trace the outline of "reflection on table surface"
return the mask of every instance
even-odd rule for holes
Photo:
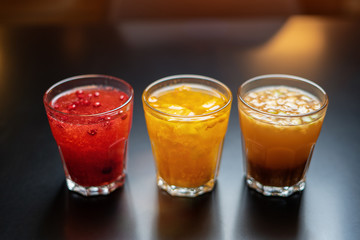
[[[75,193],[68,191],[65,184],[59,190],[51,205],[46,211],[39,230],[39,236],[43,239],[107,239],[116,236],[121,239],[137,239],[135,230],[134,208],[128,188],[125,186],[108,196],[94,197],[87,198]]]

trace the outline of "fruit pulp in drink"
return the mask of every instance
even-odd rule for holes
[[[127,141],[131,127],[132,115],[132,102],[128,103],[125,107],[118,108],[128,102],[129,96],[123,92],[114,88],[99,86],[87,86],[79,88],[73,89],[56,96],[52,101],[51,105],[54,111],[48,111],[48,118],[53,135],[58,145],[67,177],[76,183],[83,186],[99,186],[106,185],[123,177],[126,166],[126,155]]]
[[[147,101],[153,109],[144,107],[148,131],[156,164],[157,171],[157,175],[161,178],[169,185],[186,188],[193,188],[201,186],[211,181],[215,181],[218,173],[223,143],[227,127],[230,110],[230,106],[223,108],[230,101],[222,93],[213,88],[195,84],[178,84],[162,88],[149,95]]]

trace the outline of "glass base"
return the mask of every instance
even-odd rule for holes
[[[266,196],[272,196],[287,197],[291,195],[296,192],[298,192],[304,190],[305,186],[305,180],[302,180],[292,186],[281,187],[267,186],[263,185],[251,177],[246,177],[246,181],[249,187]]]
[[[211,180],[205,184],[198,187],[193,188],[179,187],[172,185],[170,185],[166,182],[160,177],[157,177],[157,185],[162,189],[168,192],[171,196],[188,197],[195,197],[210,191],[214,188],[215,182],[215,180]]]
[[[70,179],[66,177],[66,182],[67,186],[70,191],[73,191],[87,197],[88,196],[108,195],[109,194],[117,189],[123,185],[125,180],[125,174],[123,174],[119,179],[111,183],[106,185],[96,186],[82,186],[76,183]]]

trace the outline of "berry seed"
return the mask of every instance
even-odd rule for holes
[[[127,114],[126,113],[122,115],[121,118],[123,120],[125,120],[127,118]]]
[[[77,90],[76,93],[76,95],[81,95],[85,92],[82,90]]]
[[[87,132],[89,135],[94,136],[96,133],[97,135],[97,130],[95,129],[90,129],[92,130],[88,130]]]
[[[75,110],[76,109],[76,105],[75,104],[71,104],[68,106],[68,110]]]
[[[110,167],[106,167],[102,169],[102,172],[103,174],[107,174],[111,173],[112,169],[111,165]]]
[[[101,105],[101,103],[100,102],[96,102],[92,105],[95,107],[100,107]]]

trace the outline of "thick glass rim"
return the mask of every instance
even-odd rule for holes
[[[213,78],[195,74],[181,74],[177,75],[174,75],[166,77],[160,79],[155,81],[146,87],[142,95],[143,102],[152,110],[161,115],[182,119],[181,118],[187,119],[204,117],[212,115],[217,113],[221,111],[230,105],[232,101],[232,94],[230,90],[226,85],[219,81]],[[159,84],[168,81],[176,79],[185,79],[183,78],[194,79],[199,79],[204,80],[215,83],[225,89],[228,94],[229,94],[229,98],[227,102],[221,107],[211,112],[199,115],[185,116],[187,115],[179,115],[167,113],[161,111],[153,107],[149,104],[145,95],[150,91],[150,89]]]
[[[246,106],[252,110],[258,113],[275,117],[285,117],[289,118],[300,117],[304,117],[312,115],[317,113],[320,112],[327,107],[328,103],[328,96],[326,92],[317,84],[307,79],[300,77],[292,75],[284,74],[267,74],[265,75],[261,75],[250,79],[246,81],[242,84],[240,86],[238,89],[237,95],[239,100]],[[319,109],[310,112],[305,114],[288,115],[280,114],[274,114],[262,111],[251,106],[244,100],[240,94],[241,89],[245,87],[248,84],[262,79],[266,79],[269,78],[277,78],[295,80],[308,84],[318,89],[324,95],[324,99],[323,103]]]
[[[60,81],[52,85],[45,93],[43,97],[43,101],[46,107],[50,109],[50,110],[60,114],[68,116],[85,117],[93,117],[100,116],[112,113],[117,111],[123,108],[130,103],[133,99],[134,95],[134,91],[131,85],[124,80],[123,80],[119,78],[108,75],[98,74],[86,74],[84,75],[79,75],[67,78]],[[51,106],[51,100],[49,103],[46,98],[56,87],[57,87],[65,83],[76,80],[80,79],[84,79],[87,78],[98,78],[109,79],[114,80],[120,82],[130,89],[130,94],[128,100],[124,103],[118,107],[115,108],[107,111],[94,114],[81,114],[67,113],[57,110]]]

